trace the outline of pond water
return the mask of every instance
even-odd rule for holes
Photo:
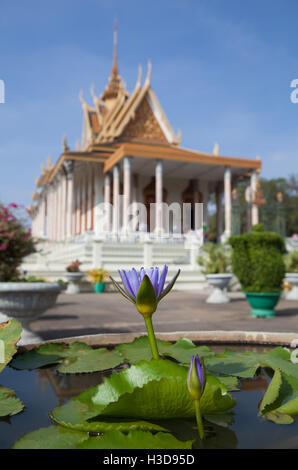
[[[8,388],[15,390],[17,397],[21,399],[26,406],[23,412],[4,420],[0,420],[0,449],[6,449],[11,448],[15,441],[25,434],[53,424],[48,416],[49,411],[65,403],[71,398],[78,395],[82,391],[103,381],[104,377],[102,373],[68,375],[58,374],[54,368],[47,368],[31,371],[17,371],[8,366],[1,372],[1,385]],[[223,428],[221,438],[217,444],[211,444],[223,448],[258,449],[298,449],[298,421],[288,425],[279,425],[266,420],[258,415],[258,405],[263,396],[268,385],[266,374],[262,371],[260,375],[253,379],[246,379],[241,381],[241,391],[231,392],[233,397],[238,401],[234,409],[234,423],[227,428]],[[211,348],[214,352],[219,352],[219,348]],[[228,349],[237,349],[232,347]]]

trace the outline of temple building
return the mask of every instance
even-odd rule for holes
[[[259,158],[246,159],[220,155],[217,143],[210,154],[180,147],[181,133],[174,132],[158,99],[151,87],[151,65],[149,61],[146,78],[142,81],[141,68],[132,94],[127,92],[119,73],[117,61],[117,43],[115,34],[114,39],[113,64],[108,84],[99,98],[91,88],[93,105],[89,105],[80,94],[83,116],[82,140],[75,150],[69,148],[65,136],[62,153],[55,164],[49,157],[46,165],[42,164],[42,174],[37,179],[31,210],[33,235],[48,242],[61,242],[65,244],[92,237],[96,237],[107,241],[115,239],[121,242],[117,205],[121,204],[122,224],[127,241],[128,207],[133,204],[143,203],[147,208],[152,203],[204,203],[204,227],[208,232],[208,206],[211,200],[216,210],[216,228],[218,240],[227,238],[232,232],[232,203],[239,181],[247,184],[247,200],[252,224],[258,223],[258,205],[254,203],[261,163]],[[103,202],[112,210],[103,220],[98,213]],[[149,233],[153,231],[149,220],[135,230]],[[157,217],[154,232],[162,231],[162,219]]]

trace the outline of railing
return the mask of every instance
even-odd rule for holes
[[[147,237],[145,240],[136,240],[133,244],[131,239],[120,242],[114,239],[108,240],[103,240],[90,235],[83,238],[79,238],[66,242],[51,242],[47,241],[40,243],[38,253],[27,257],[24,264],[35,265],[41,265],[45,267],[57,265],[58,268],[66,265],[77,259],[82,262],[82,269],[105,267],[109,268],[115,266],[138,266],[142,265],[147,266],[167,264],[193,265],[193,269],[197,269],[197,265],[196,261],[200,245],[190,241],[182,243],[182,240],[151,239]]]

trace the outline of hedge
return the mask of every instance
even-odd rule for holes
[[[232,269],[234,274],[238,279],[244,292],[268,293],[281,292],[283,287],[283,281],[285,274],[285,265],[283,257],[285,250],[284,239],[276,233],[272,232],[266,232],[259,223],[251,232],[240,235],[230,237],[229,242],[233,249],[232,256]]]

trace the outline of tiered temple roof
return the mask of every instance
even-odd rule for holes
[[[100,97],[96,95],[93,86],[90,91],[93,99],[93,106],[89,105],[80,92],[80,98],[83,110],[83,122],[82,141],[75,151],[71,151],[66,142],[66,138],[63,139],[63,152],[55,165],[48,159],[47,169],[43,164],[41,176],[36,181],[37,188],[42,188],[52,181],[65,160],[77,160],[104,163],[104,172],[108,171],[126,153],[136,157],[169,159],[183,162],[195,162],[212,168],[216,166],[223,167],[227,165],[240,169],[241,174],[245,174],[253,168],[259,170],[261,166],[261,161],[218,156],[218,144],[215,144],[214,153],[210,154],[180,148],[181,133],[175,134],[150,84],[151,70],[151,65],[149,61],[147,75],[143,84],[141,83],[142,71],[140,66],[135,88],[130,95],[126,90],[118,70],[117,57],[117,33],[115,28],[114,33],[114,46],[112,71],[106,88]]]

